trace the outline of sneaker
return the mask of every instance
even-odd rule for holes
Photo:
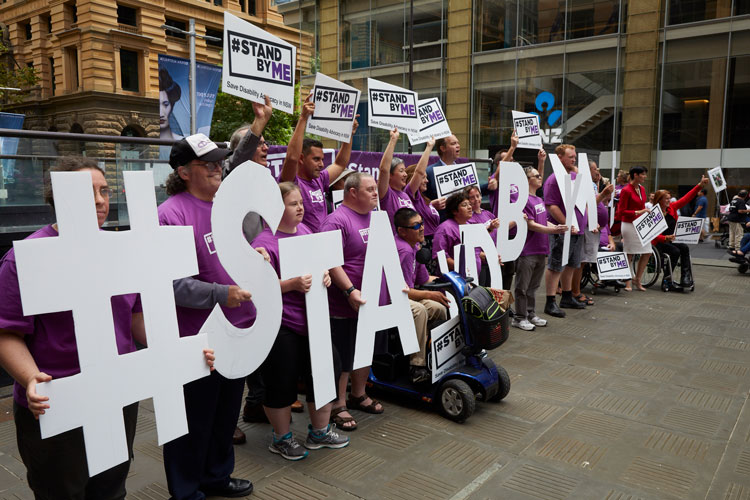
[[[317,434],[313,431],[312,426],[308,423],[308,434],[305,443],[305,447],[309,449],[316,449],[325,448],[338,449],[348,446],[350,441],[348,437],[340,436],[335,430],[337,425],[333,424],[329,424],[326,433],[321,435]]]
[[[535,329],[535,326],[531,323],[525,318],[519,320],[515,318],[511,321],[511,326],[527,331],[531,331]]]
[[[268,448],[272,453],[279,454],[285,459],[294,461],[304,459],[309,453],[297,442],[293,436],[292,432],[289,432],[280,439],[276,440],[272,434],[272,442]]]
[[[529,322],[535,326],[539,327],[543,327],[547,326],[547,320],[541,318],[535,315],[529,318]]]
[[[431,374],[425,367],[412,365],[410,368],[410,374],[412,383],[419,383],[431,380]]]

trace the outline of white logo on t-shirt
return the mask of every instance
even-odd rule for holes
[[[546,212],[545,204],[543,203],[538,203],[540,204],[535,205],[535,210],[536,214],[541,214]]]
[[[362,239],[363,243],[367,244],[368,243],[369,233],[369,228],[362,228],[364,229],[359,229],[359,233]]]
[[[414,208],[412,202],[409,200],[401,198],[398,198],[399,207],[402,208],[406,207],[409,208]]]
[[[435,208],[433,205],[429,205],[431,211],[434,215],[439,216],[439,212]]]
[[[314,203],[324,203],[324,197],[320,189],[317,190],[309,192],[311,200]]]
[[[215,245],[213,239],[212,232],[204,235],[204,239],[206,243],[209,253],[212,254],[216,253]]]

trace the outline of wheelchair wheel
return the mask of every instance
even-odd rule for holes
[[[649,260],[641,282],[644,287],[647,288],[651,287],[658,279],[661,269],[661,258],[657,250],[652,246],[650,255],[648,255]],[[644,255],[639,255],[638,258],[644,258]]]

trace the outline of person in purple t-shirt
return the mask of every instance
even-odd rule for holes
[[[12,248],[0,261],[0,365],[14,378],[13,405],[18,449],[27,471],[28,484],[37,498],[98,498],[104,499],[125,498],[125,484],[130,465],[130,460],[89,478],[83,434],[80,428],[42,440],[38,418],[57,403],[36,392],[36,384],[77,374],[80,370],[72,311],[68,311],[30,316],[24,315],[20,295],[15,253]],[[118,352],[120,355],[136,351],[136,342],[146,346],[145,327],[138,294],[112,296],[112,312]],[[66,157],[59,160],[53,170],[59,172],[88,171],[91,175],[98,226],[102,225],[107,218],[110,204],[110,191],[104,173],[93,160],[79,157]],[[128,450],[131,456],[138,410],[138,402],[125,406],[123,412]],[[52,224],[37,231],[25,239],[34,239],[58,236],[57,225]],[[45,192],[45,201],[55,208],[49,180]],[[206,356],[209,366],[213,364],[212,351],[207,350]]]
[[[213,243],[211,227],[211,212],[214,197],[221,183],[221,162],[229,153],[228,149],[219,148],[203,134],[196,134],[180,141],[173,146],[170,157],[170,164],[174,170],[167,179],[168,199],[157,208],[161,225],[181,225],[193,227],[199,273],[191,279],[186,297],[176,309],[180,336],[196,335],[214,306],[205,297],[208,289],[221,286],[226,302],[221,302],[224,315],[233,325],[243,328],[251,327],[256,315],[249,292],[238,287],[220,263]],[[253,487],[251,481],[230,477],[234,467],[233,437],[241,404],[244,379],[228,379],[216,372],[209,376],[184,385],[184,393],[189,433],[165,444],[163,448],[164,464],[169,492],[174,499],[200,499],[210,495],[235,497],[251,494]],[[188,298],[201,305],[192,306],[186,302]]]
[[[585,309],[586,305],[575,299],[572,294],[572,279],[575,268],[580,267],[584,244],[583,235],[586,228],[586,218],[575,208],[575,226],[571,231],[568,261],[566,266],[562,266],[562,254],[564,242],[564,234],[553,234],[549,236],[551,249],[545,276],[546,297],[545,313],[557,317],[565,317],[565,312],[559,308]],[[565,225],[566,219],[565,206],[555,174],[551,174],[544,182],[544,198],[547,211],[548,220],[555,224]],[[562,144],[556,148],[555,152],[566,170],[574,181],[576,173],[576,163],[577,157],[575,147],[567,144]],[[559,307],[556,302],[556,293],[558,282],[561,284],[562,296]]]
[[[409,289],[408,295],[417,333],[417,338],[420,350],[410,356],[410,373],[413,384],[431,380],[431,373],[426,367],[426,349],[428,337],[428,323],[435,322],[443,323],[447,318],[447,309],[450,300],[442,293],[435,291],[419,290],[415,287],[434,280],[435,276],[429,276],[424,264],[417,262],[416,256],[424,239],[424,225],[421,216],[414,210],[410,208],[401,208],[396,213],[394,219],[397,230],[395,241],[404,278]]]
[[[426,143],[425,148],[417,164],[408,166],[405,171],[407,175],[407,183],[411,184],[415,177],[420,179],[417,189],[412,193],[407,190],[407,194],[409,194],[415,209],[422,217],[424,225],[424,234],[425,240],[421,247],[431,250],[433,237],[440,223],[440,215],[438,211],[445,209],[446,198],[444,197],[434,200],[427,199],[424,194],[427,190],[428,178],[426,171],[430,155],[436,141],[432,139]]]
[[[437,259],[437,255],[440,250],[444,250],[449,270],[454,270],[454,247],[461,242],[460,226],[464,224],[468,224],[473,214],[467,188],[450,195],[446,203],[446,211],[449,217],[438,228],[433,240],[433,244],[432,253],[433,259]],[[475,254],[477,272],[481,274],[481,249],[476,247]]]
[[[528,226],[528,235],[522,251],[516,262],[516,273],[515,294],[516,306],[515,315],[512,321],[512,326],[528,331],[534,330],[536,326],[546,326],[547,321],[537,316],[535,309],[535,293],[540,285],[544,273],[546,257],[549,253],[549,234],[563,234],[568,230],[567,226],[554,224],[548,220],[544,200],[534,194],[542,185],[541,175],[537,169],[528,167],[524,169],[528,179],[530,195],[524,208],[524,212]]]
[[[272,349],[260,368],[265,388],[263,407],[272,426],[272,438],[269,450],[289,460],[298,460],[306,457],[308,453],[295,439],[290,429],[291,406],[297,399],[297,381],[302,377],[305,381],[310,421],[305,447],[310,449],[331,448],[343,448],[349,444],[349,439],[335,432],[335,424],[329,425],[332,404],[328,403],[316,410],[308,334],[305,297],[312,284],[312,275],[307,275],[280,281],[283,302],[282,323]],[[271,265],[280,277],[279,239],[312,233],[302,222],[304,215],[304,207],[298,186],[291,182],[281,182],[279,186],[284,204],[284,212],[275,234],[267,227],[251,244],[264,248],[269,255]],[[333,353],[334,367],[341,365],[335,347]],[[327,271],[324,277],[324,285],[330,286],[331,280]]]
[[[482,196],[479,186],[473,185],[466,188],[473,214],[467,223],[474,224],[483,224],[489,232],[493,242],[497,243],[497,229],[499,226],[499,219],[491,212],[481,208]],[[489,268],[483,264],[479,279],[479,284],[489,287],[490,281]],[[510,270],[510,274],[507,277],[508,281],[506,281],[506,269],[514,266],[514,263],[503,262],[502,270],[504,286],[509,287],[512,280],[513,270]],[[511,236],[516,233],[515,223],[511,221]],[[484,252],[480,252],[480,257],[483,263],[486,263],[486,256]],[[517,189],[516,191],[516,200],[517,198]]]
[[[383,406],[366,394],[365,388],[370,369],[369,366],[353,370],[354,351],[356,342],[357,321],[359,306],[364,303],[361,296],[361,289],[369,232],[371,212],[377,207],[378,199],[377,184],[371,175],[356,172],[347,176],[344,189],[344,199],[341,205],[322,222],[319,232],[341,230],[344,265],[330,270],[334,286],[328,289],[332,339],[341,359],[341,373],[338,385],[338,398],[331,412],[331,419],[340,428],[348,431],[356,429],[357,423],[347,409],[356,409],[377,415],[384,411]],[[346,400],[346,387],[351,375],[351,393]]]
[[[305,208],[304,223],[312,232],[319,232],[321,223],[327,214],[327,207],[325,194],[329,188],[330,182],[338,177],[347,168],[351,153],[352,141],[358,127],[356,118],[353,123],[351,139],[349,143],[343,144],[333,164],[325,168],[323,162],[323,145],[320,141],[308,138],[303,140],[299,162],[294,182],[299,185]]]

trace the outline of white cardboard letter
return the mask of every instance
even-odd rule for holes
[[[519,163],[511,162],[501,162],[499,166],[500,170],[498,182],[498,214],[499,224],[497,242],[497,251],[504,260],[509,262],[516,260],[522,251],[527,237],[528,227],[523,216],[523,210],[529,197],[528,179]],[[516,202],[511,203],[510,198],[511,185],[516,185],[518,190],[518,198]],[[510,221],[516,222],[517,233],[514,238],[509,240]]]
[[[498,252],[492,239],[484,224],[463,224],[460,228],[466,251],[466,261],[467,275],[476,277],[474,283],[479,285],[479,273],[476,267],[475,248],[479,248],[485,253],[486,263],[489,267],[492,288],[502,289],[503,286],[501,269],[498,260]]]

